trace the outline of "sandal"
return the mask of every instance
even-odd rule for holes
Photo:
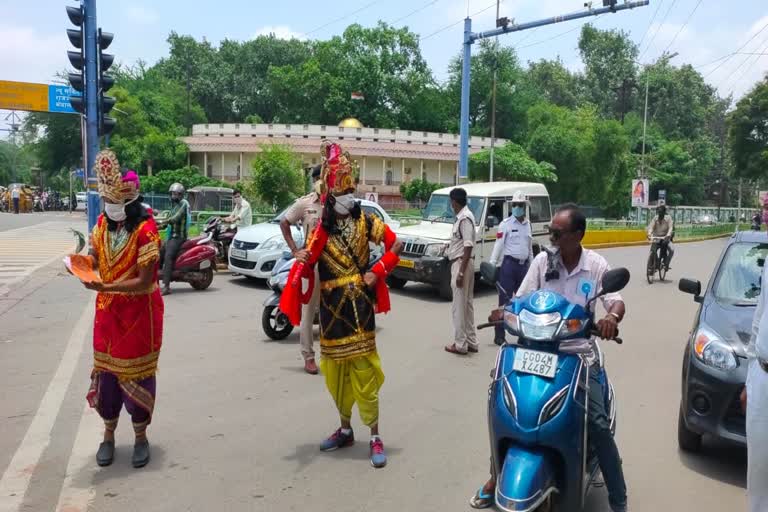
[[[494,503],[494,499],[492,495],[484,493],[482,486],[474,496],[470,499],[469,504],[472,508],[477,509],[483,509],[491,507]]]
[[[455,343],[454,344],[448,345],[444,347],[445,351],[453,354],[460,355],[467,355],[469,351],[461,351],[457,349]]]

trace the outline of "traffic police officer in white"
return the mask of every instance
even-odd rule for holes
[[[513,194],[511,205],[511,215],[500,224],[498,228],[497,237],[491,257],[490,262],[500,268],[498,281],[500,286],[499,293],[499,306],[503,306],[512,299],[523,281],[533,258],[532,244],[533,240],[531,225],[526,217],[527,199],[520,190]],[[505,340],[505,331],[503,325],[497,325],[494,341],[497,345],[502,345]]]

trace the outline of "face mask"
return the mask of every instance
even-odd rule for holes
[[[314,192],[318,194],[318,195],[322,195],[322,184],[319,180],[314,183],[313,188]]]
[[[125,205],[119,204],[105,203],[105,213],[107,217],[111,220],[115,222],[121,222],[125,220],[127,216],[125,212]]]
[[[335,197],[336,201],[334,206],[334,210],[341,215],[348,215],[351,211],[354,206],[355,199],[353,194],[346,194],[344,195]]]
[[[240,197],[234,199],[235,205],[239,207],[242,203],[242,198]]]
[[[523,217],[525,214],[525,207],[521,207],[517,206],[519,207],[513,207],[512,212],[513,216],[518,217]]]

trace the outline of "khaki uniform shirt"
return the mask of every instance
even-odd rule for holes
[[[290,224],[295,225],[301,222],[303,228],[305,244],[308,237],[314,230],[321,218],[322,212],[322,205],[320,202],[320,197],[315,191],[296,200],[289,210],[286,213],[285,218]]]
[[[452,229],[452,234],[447,251],[447,256],[450,262],[462,257],[465,247],[474,248],[475,242],[475,220],[471,211],[468,207],[464,207],[458,214]]]

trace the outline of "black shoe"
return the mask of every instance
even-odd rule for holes
[[[114,457],[115,446],[114,441],[103,441],[99,446],[96,456],[98,466],[103,467],[109,466],[113,463]]]
[[[150,460],[150,453],[149,444],[147,440],[135,443],[132,459],[132,464],[134,468],[141,468],[147,465]]]

